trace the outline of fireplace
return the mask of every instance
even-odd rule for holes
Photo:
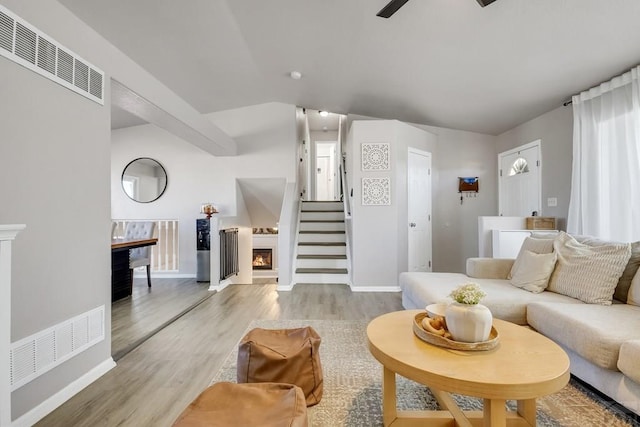
[[[270,248],[258,248],[260,249],[253,248],[253,260],[252,262],[253,270],[272,270],[273,268],[272,262],[273,254],[273,250]]]

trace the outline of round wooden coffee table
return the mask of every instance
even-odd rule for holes
[[[460,426],[482,425],[495,427],[536,425],[536,398],[556,392],[567,384],[570,377],[568,356],[557,344],[536,332],[525,327],[494,319],[494,326],[498,332],[500,342],[494,349],[487,351],[462,351],[446,349],[426,343],[414,335],[412,328],[414,316],[421,310],[407,310],[382,315],[371,321],[367,328],[368,341],[370,352],[383,366],[383,418],[385,426],[439,426],[452,425],[453,420]],[[398,411],[396,403],[396,374],[428,386],[444,411]],[[485,400],[483,411],[462,411],[448,393],[479,397]],[[506,411],[505,400],[517,400],[517,411]]]

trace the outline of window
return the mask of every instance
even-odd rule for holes
[[[529,172],[529,168],[526,159],[519,157],[512,165],[509,171],[509,176],[512,176]]]

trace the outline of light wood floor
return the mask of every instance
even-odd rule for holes
[[[253,319],[370,319],[384,313],[401,309],[400,293],[353,293],[345,285],[299,285],[289,292],[276,292],[276,285],[235,285],[215,294],[194,309],[178,319],[119,360],[116,367],[42,420],[37,426],[137,426],[169,427],[180,413],[208,384]]]
[[[148,337],[169,324],[199,302],[213,295],[208,291],[209,283],[199,283],[194,279],[163,279],[153,278],[152,287],[148,288],[146,278],[134,280],[133,292],[132,296],[114,302],[111,307],[112,321],[112,357],[117,361],[124,355],[136,347]]]

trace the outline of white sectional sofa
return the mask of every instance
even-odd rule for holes
[[[467,274],[447,273],[425,273],[421,272],[401,273],[399,280],[402,293],[402,301],[405,309],[423,309],[426,305],[445,301],[452,290],[464,283],[475,282],[488,294],[481,302],[492,311],[494,317],[522,325],[527,325],[558,343],[569,354],[572,374],[589,384],[635,413],[640,415],[640,274],[637,270],[640,259],[640,244],[633,244],[631,254],[625,269],[626,285],[621,279],[616,286],[615,297],[625,301],[611,298],[608,306],[606,302],[600,304],[586,303],[574,297],[547,290],[535,293],[513,286],[509,278],[515,260],[508,259],[474,258],[467,260]],[[582,237],[583,242],[599,246],[608,243]],[[591,279],[586,272],[583,277],[577,277],[577,284]],[[558,253],[558,263],[565,262]],[[631,284],[628,280],[632,272]]]

